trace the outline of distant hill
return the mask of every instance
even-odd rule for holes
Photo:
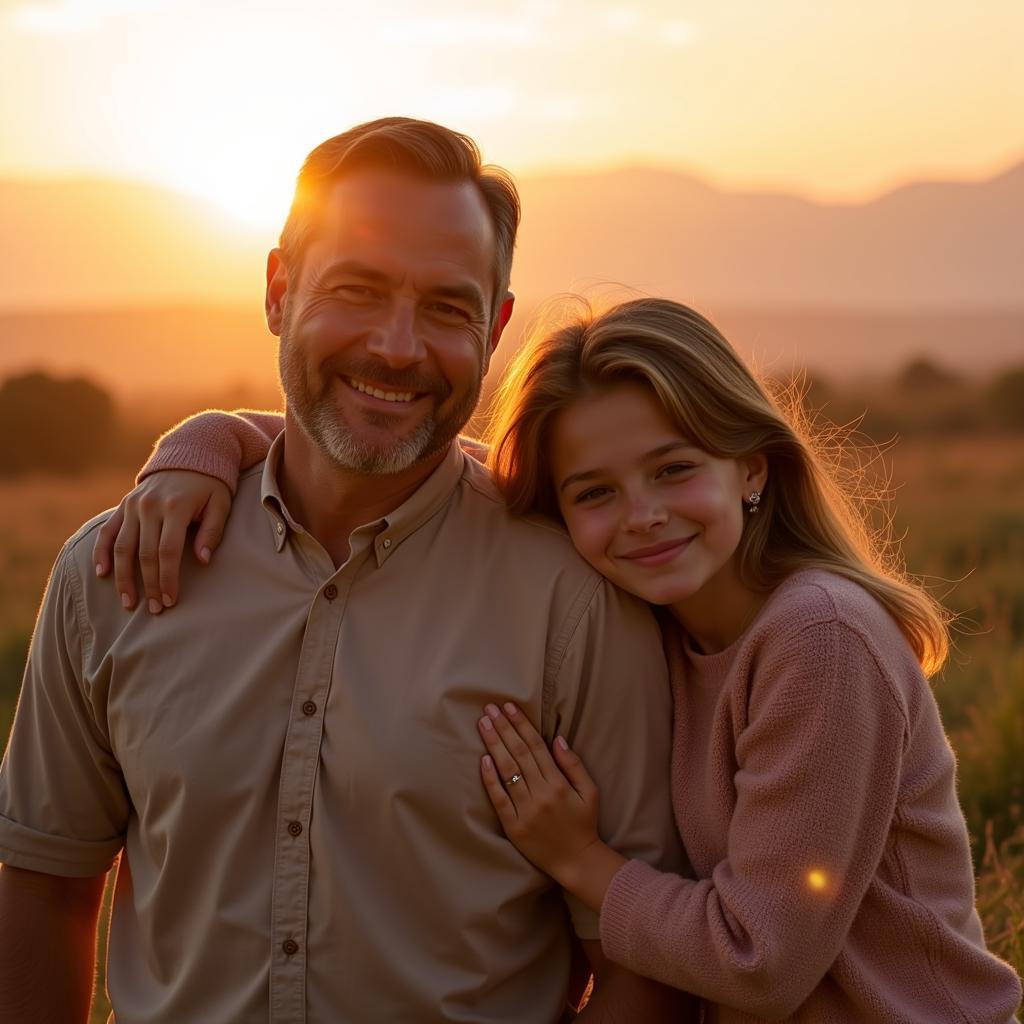
[[[557,288],[608,278],[704,306],[842,310],[846,311],[1024,309],[1024,169],[1023,165],[984,183],[925,183],[904,187],[864,205],[819,205],[794,196],[728,192],[676,173],[635,170],[610,174],[524,180],[524,220],[517,278],[530,291],[535,282],[565,282]]]
[[[920,354],[967,374],[981,374],[1024,358],[1024,164],[984,183],[917,183],[861,205],[822,205],[793,196],[728,192],[681,173],[649,170],[523,178],[524,219],[513,282],[520,303],[497,364],[508,354],[537,303],[551,293],[621,284],[687,301],[718,320],[740,349],[771,370],[802,363],[825,375],[888,374]],[[0,283],[0,376],[36,366],[59,372],[86,372],[124,396],[139,398],[162,390],[196,395],[231,387],[236,394],[274,395],[275,345],[262,320],[264,258],[275,232],[245,229],[207,203],[151,186],[107,181],[0,182],[0,229],[8,253]]]
[[[1024,168],[1022,164],[985,183],[916,183],[861,205],[822,205],[791,195],[729,192],[682,173],[648,170],[522,178],[524,218],[513,284],[527,304],[555,292],[612,281],[683,299],[701,307],[865,311],[1024,309]],[[0,283],[0,311],[182,304],[260,305],[265,251],[275,242],[274,232],[245,229],[206,203],[151,186],[109,181],[0,182],[0,231],[10,253]]]

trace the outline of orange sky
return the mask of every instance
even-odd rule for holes
[[[153,181],[212,199],[248,221],[271,224],[281,220],[300,157],[318,141],[358,121],[386,113],[424,115],[467,131],[479,140],[487,157],[517,172],[642,163],[683,167],[729,186],[791,189],[824,199],[864,199],[903,181],[925,177],[983,178],[1024,157],[1024,2],[996,0],[973,6],[958,0],[867,0],[861,2],[661,0],[622,4],[583,0],[497,4],[486,0],[394,0],[377,5],[343,0],[134,0],[0,0],[0,176],[96,174]]]

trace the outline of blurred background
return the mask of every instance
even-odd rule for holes
[[[7,736],[36,609],[52,561],[67,534],[122,494],[158,434],[186,414],[206,406],[278,407],[275,342],[262,320],[263,263],[283,221],[298,165],[314,144],[364,119],[396,113],[430,118],[467,132],[520,182],[525,213],[512,284],[519,299],[503,358],[547,296],[578,290],[605,296],[630,288],[683,300],[711,316],[758,370],[782,382],[797,378],[822,422],[856,426],[863,442],[880,445],[865,469],[893,495],[888,511],[909,565],[959,617],[952,661],[934,685],[959,762],[960,794],[974,839],[981,908],[991,944],[1021,970],[1024,960],[1024,191],[1024,8],[1018,0],[849,3],[571,0],[498,5],[490,0],[395,0],[385,5],[294,0],[286,6],[246,0],[0,0],[0,238],[0,736]]]

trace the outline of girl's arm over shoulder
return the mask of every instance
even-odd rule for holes
[[[93,553],[97,574],[105,577],[113,566],[115,583],[126,610],[136,605],[135,562],[138,556],[148,608],[154,615],[176,603],[179,591],[178,578],[187,530],[195,522],[198,526],[192,550],[199,561],[207,564],[220,541],[240,472],[263,459],[283,426],[283,414],[245,410],[234,413],[210,410],[189,418],[164,435],[138,477],[138,483],[98,533]]]
[[[190,417],[178,424],[159,439],[153,453],[138,475],[139,482],[154,473],[170,470],[185,470],[205,474],[223,482],[234,495],[240,472],[256,464],[267,455],[270,445],[284,427],[283,413],[242,410],[235,412],[208,410]]]

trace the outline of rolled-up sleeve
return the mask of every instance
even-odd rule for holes
[[[690,874],[673,816],[670,789],[672,702],[660,632],[648,607],[603,581],[594,592],[571,633],[558,666],[554,705],[554,725],[583,760],[599,789],[599,831],[603,840],[626,857],[639,859],[664,871]],[[583,939],[599,939],[598,916],[567,892],[566,897],[576,933]]]
[[[84,685],[83,656],[90,638],[82,601],[80,581],[70,541],[59,557],[50,578],[33,635],[14,723],[0,769],[0,861],[14,866],[62,876],[85,877],[106,872],[122,847],[130,806],[121,771],[107,743],[102,704]]]

